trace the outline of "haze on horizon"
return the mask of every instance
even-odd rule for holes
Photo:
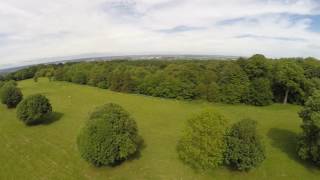
[[[190,0],[60,0],[45,1],[39,0],[22,1],[18,0],[1,0],[0,5],[0,62],[0,67],[11,66],[24,63],[28,60],[52,57],[64,57],[85,54],[128,55],[136,54],[201,54],[247,56],[258,53],[264,54],[269,57],[304,57],[311,56],[320,58],[320,0],[202,0],[198,1]]]

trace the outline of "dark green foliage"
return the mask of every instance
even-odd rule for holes
[[[311,57],[307,58],[303,61],[300,61],[301,65],[303,68],[305,72],[306,73],[304,73],[307,78],[320,78],[320,65],[319,60],[318,60],[314,58],[309,58]]]
[[[278,86],[280,90],[279,95],[281,97],[283,97],[283,103],[285,104],[289,101],[291,100],[289,96],[293,94],[291,93],[297,93],[303,96],[304,95],[304,91],[302,89],[302,85],[305,81],[304,71],[302,67],[301,67],[296,63],[297,62],[284,60],[282,61],[277,62],[274,71],[274,76],[275,86]]]
[[[269,104],[271,95],[268,83],[270,84],[273,96],[272,102],[287,102],[297,104],[303,104],[314,90],[318,89],[317,83],[314,79],[320,78],[320,61],[313,58],[306,58],[270,59],[258,54],[248,58],[240,58],[236,61],[228,60],[176,60],[172,59],[168,60],[137,60],[133,61],[125,60],[90,62],[76,62],[61,64],[40,65],[16,72],[5,75],[1,80],[19,80],[32,77],[47,77],[51,80],[67,81],[81,84],[85,84],[105,89],[108,88],[113,91],[134,93],[166,98],[184,99],[187,100],[202,99],[213,102],[231,103],[246,103],[256,105],[264,105]],[[263,90],[263,94],[257,94],[258,90]]]
[[[6,105],[7,105],[8,108],[13,108],[17,106],[19,104],[23,97],[21,90],[17,87],[15,85],[12,81],[9,81],[2,86],[0,90],[0,94],[1,102]]]
[[[18,80],[16,81],[20,80],[32,78],[34,76],[38,69],[37,67],[27,67],[29,68],[22,69],[17,71],[17,72],[9,74],[9,76],[13,77],[12,78],[12,80]]]
[[[197,169],[212,169],[218,166],[223,163],[223,155],[226,149],[225,136],[227,132],[227,128],[228,122],[223,116],[218,113],[207,110],[192,118],[187,121],[187,125],[182,137],[178,143],[177,149],[179,156],[184,162],[193,167]]]
[[[78,84],[86,84],[87,82],[87,77],[85,73],[83,72],[76,72],[72,77],[71,81]]]
[[[0,81],[0,88],[4,86],[3,85],[6,83],[4,81]]]
[[[54,80],[61,81],[65,80],[65,74],[63,73],[65,73],[63,69],[64,68],[57,68],[54,72],[53,76]]]
[[[271,84],[269,80],[265,78],[259,78],[252,80],[250,84],[248,94],[247,94],[245,102],[248,104],[259,106],[263,106],[272,104],[273,100],[273,95],[271,87]]]
[[[39,78],[36,74],[33,78],[34,82],[38,82],[38,78]]]
[[[265,58],[265,56],[258,54],[251,57],[246,61],[245,62],[243,66],[243,70],[246,72],[250,79],[263,78],[267,78],[271,76],[272,65],[271,64],[268,59]]]
[[[248,92],[249,88],[249,80],[245,72],[241,69],[239,65],[230,63],[224,65],[219,73],[219,79],[218,83],[220,88],[221,101],[227,103],[233,104],[242,102],[244,97]]]
[[[17,86],[17,82],[15,80],[11,80],[4,83],[7,85]]]
[[[52,111],[52,107],[49,101],[45,96],[38,94],[36,95],[32,95],[23,100],[18,106],[17,109],[17,117],[27,125],[31,125],[43,123],[50,114]]]
[[[202,98],[205,99],[210,102],[217,102],[221,99],[220,94],[219,87],[216,82],[212,82],[208,84],[201,83],[200,86],[199,84],[197,90]]]
[[[95,166],[112,165],[120,162],[127,159],[132,155],[138,151],[139,146],[141,139],[138,135],[138,131],[136,123],[134,119],[119,105],[110,103],[96,109],[91,115],[85,126],[81,131],[77,139],[78,148],[82,157],[87,161],[95,165]]]
[[[302,126],[301,127],[303,131],[300,137],[299,136],[298,147],[298,154],[302,160],[309,160],[320,166],[320,91],[315,91],[314,93],[309,99],[302,110],[299,115],[303,120]]]
[[[257,122],[253,120],[248,119],[244,119],[237,123],[232,126],[231,130],[226,139],[227,147],[225,154],[225,160],[227,164],[234,168],[238,170],[243,170],[247,171],[257,166],[262,163],[265,158],[265,153],[264,146],[261,141],[260,137],[258,136],[256,128]]]
[[[110,74],[109,81],[110,85],[110,89],[114,91],[125,92],[133,92],[134,90],[134,83],[131,72],[124,66],[120,66],[119,68],[115,69],[115,71]]]
[[[106,81],[102,81],[98,83],[97,86],[98,87],[102,89],[107,89],[108,87],[108,82]]]

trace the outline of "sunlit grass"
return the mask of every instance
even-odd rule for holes
[[[257,107],[242,105],[211,104],[202,102],[188,102],[156,98],[143,96],[118,93],[87,86],[83,86],[62,82],[50,82],[46,79],[40,79],[38,83],[29,80],[18,83],[25,96],[32,94],[41,93],[47,96],[51,101],[55,112],[59,114],[59,119],[49,124],[27,127],[16,118],[14,109],[7,110],[5,106],[0,105],[0,179],[138,179],[150,179],[154,180],[161,179],[167,180],[172,179],[277,179],[320,179],[320,170],[299,160],[295,152],[295,137],[300,131],[299,125],[301,121],[298,117],[299,106],[277,104],[266,107]],[[195,172],[178,159],[176,151],[176,143],[184,126],[184,122],[193,114],[202,110],[204,108],[213,108],[219,111],[229,118],[231,123],[247,117],[257,120],[259,124],[259,129],[267,147],[267,158],[260,167],[247,173],[236,172],[223,167],[207,172]],[[75,141],[77,135],[88,115],[95,107],[109,102],[118,103],[131,113],[136,120],[141,134],[145,141],[146,146],[142,151],[140,157],[126,162],[116,167],[95,168],[80,158]]]

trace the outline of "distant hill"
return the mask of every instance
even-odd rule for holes
[[[0,75],[3,74],[5,74],[17,71],[23,69],[27,67],[30,67],[28,66],[21,66],[17,67],[3,69],[0,69]]]

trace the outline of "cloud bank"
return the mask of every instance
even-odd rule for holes
[[[192,0],[61,0],[44,1],[40,0],[1,0],[0,5],[0,68],[6,65],[15,64],[21,64],[28,60],[41,58],[70,56],[84,54],[106,54],[113,55],[146,54],[213,54],[249,56],[256,53],[262,53],[271,57],[296,56],[304,57],[309,56],[320,57],[320,1],[316,0],[203,0],[196,1]]]

